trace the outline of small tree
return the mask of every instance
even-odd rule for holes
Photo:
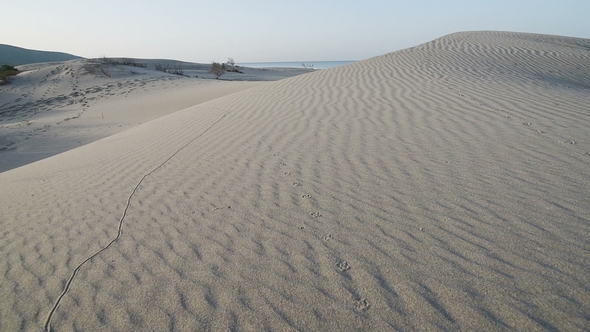
[[[220,79],[218,78],[225,73],[225,66],[217,62],[212,62],[211,68],[210,72],[214,75],[216,79]]]

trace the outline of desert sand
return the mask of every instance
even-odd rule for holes
[[[554,36],[501,32],[466,32],[449,35],[419,46],[343,66],[263,84],[179,110],[187,105],[170,106],[176,111],[57,155],[0,173],[0,274],[1,331],[198,331],[327,331],[542,330],[585,331],[590,323],[590,40]],[[100,103],[136,113],[134,101],[119,95]],[[181,94],[185,90],[156,82]]]
[[[147,67],[115,65],[106,65],[108,77],[101,72],[89,73],[85,68],[89,60],[77,60],[64,62],[31,64],[17,67],[22,71],[10,84],[0,87],[0,172],[31,163],[86,144],[128,129],[142,123],[206,101],[259,85],[264,81],[273,81],[309,72],[309,69],[265,69],[241,68],[241,73],[227,72],[220,80],[210,79],[214,76],[208,72],[210,65],[199,64],[167,60],[152,60],[138,59],[133,62]],[[154,70],[155,65],[183,69],[184,76]],[[113,62],[121,62],[126,59],[112,58]]]

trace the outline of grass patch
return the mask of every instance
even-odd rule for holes
[[[0,67],[0,85],[3,85],[9,83],[13,76],[16,76],[19,72],[15,67],[8,65],[5,64]]]

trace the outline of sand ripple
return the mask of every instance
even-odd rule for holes
[[[41,330],[68,281],[73,279],[49,323],[55,331],[84,330],[337,330],[586,330],[590,324],[589,276],[590,160],[590,40],[498,32],[456,33],[419,46],[356,63],[279,81],[201,104],[57,156],[0,174],[2,231],[0,235],[2,328],[8,330]],[[72,279],[74,269],[114,240],[118,239],[84,265]]]

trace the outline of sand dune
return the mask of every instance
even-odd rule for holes
[[[84,67],[88,65],[87,60],[81,60],[53,63],[32,64],[19,67],[22,72],[11,84],[0,87],[0,172],[46,158],[131,128],[137,125],[191,106],[258,85],[263,81],[272,81],[305,73],[311,71],[306,69],[271,70],[243,68],[243,73],[227,73],[222,77],[233,81],[206,79],[213,77],[208,72],[210,65],[198,64],[167,60],[138,60],[133,62],[147,67],[115,65],[105,66],[110,77],[105,76],[102,72],[90,73]],[[156,65],[184,70],[189,77],[174,75],[154,70]],[[122,62],[122,58],[110,60]]]
[[[587,330],[590,326],[590,242],[590,171],[590,40],[503,32],[467,32],[454,34],[408,49],[352,64],[269,83],[175,112],[81,147],[0,174],[1,269],[2,330],[109,331],[288,330],[375,331],[398,330]]]

